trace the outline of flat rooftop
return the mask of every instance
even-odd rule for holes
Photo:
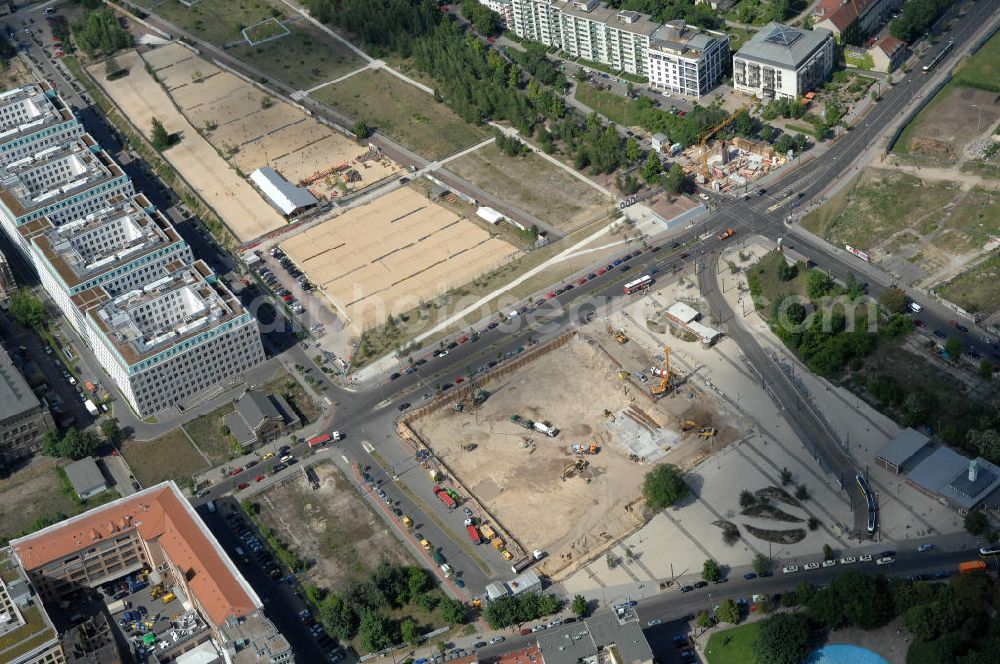
[[[165,267],[166,276],[113,298],[102,287],[95,287],[79,293],[73,297],[74,304],[81,308],[115,346],[126,363],[132,365],[184,340],[223,324],[245,313],[242,306],[229,290],[222,285],[204,261],[200,260],[188,265],[176,260]]]
[[[62,144],[47,148],[31,156],[7,164],[0,171],[0,200],[15,217],[21,217],[31,212],[51,206],[67,197],[111,179],[123,176],[124,172],[98,145],[88,133]]]
[[[214,626],[221,628],[229,617],[247,618],[263,607],[259,598],[222,549],[218,542],[173,482],[168,481],[103,505],[11,542],[13,550],[24,569],[30,572],[89,548],[95,542],[133,530],[146,542],[156,541],[174,566],[184,573],[190,590]]]
[[[6,145],[25,136],[37,133],[54,125],[76,121],[75,117],[60,97],[54,94],[50,96],[51,86],[44,84],[32,84],[0,93],[0,155]]]
[[[593,664],[651,664],[654,656],[637,620],[621,622],[613,611],[580,622],[547,630],[539,634],[537,642],[545,664],[578,664],[583,661]]]
[[[696,58],[710,46],[714,41],[726,38],[725,34],[699,30],[695,27],[687,25],[684,21],[671,21],[657,28],[651,35],[651,47],[680,56],[691,58]]]
[[[661,25],[655,22],[647,15],[632,11],[612,9],[601,3],[596,4],[589,10],[585,8],[589,3],[584,0],[569,0],[560,10],[569,15],[587,19],[605,24],[612,28],[650,37]]]
[[[40,403],[17,368],[13,365],[9,356],[4,349],[0,347],[0,421],[4,421],[10,418],[14,418],[38,408]]]
[[[38,597],[34,595],[30,606],[18,607],[15,598],[29,595],[28,582],[24,573],[10,549],[5,549],[0,552],[0,596],[5,597],[7,601],[0,601],[0,613],[4,613],[7,619],[0,622],[0,662],[20,661],[33,652],[37,652],[58,642],[58,634]],[[3,608],[9,601],[11,609]]]
[[[116,205],[56,227],[47,217],[42,217],[20,227],[20,231],[25,240],[35,245],[36,249],[56,271],[69,290],[93,281],[125,264],[133,263],[158,250],[183,241],[163,214],[159,210],[148,211],[152,206],[143,194],[139,194]]]
[[[806,30],[772,22],[762,28],[738,50],[737,56],[745,59],[790,69],[795,69],[804,62],[827,40],[832,38],[832,33],[828,30],[821,28]]]

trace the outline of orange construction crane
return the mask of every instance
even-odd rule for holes
[[[713,127],[703,134],[698,145],[701,149],[701,154],[702,174],[707,182],[709,176],[708,167],[708,155],[707,142],[713,135],[730,124],[744,111],[749,109],[749,105],[744,104],[731,115],[719,124]]]
[[[660,376],[662,380],[659,385],[652,387],[650,391],[652,395],[657,396],[665,394],[670,388],[671,380],[675,377],[670,368],[670,351],[669,347],[664,347],[664,356],[665,360],[663,369],[655,369],[651,371],[655,375]]]

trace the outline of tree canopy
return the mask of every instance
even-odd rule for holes
[[[74,25],[72,30],[76,43],[89,57],[93,57],[98,52],[105,56],[110,56],[120,49],[127,48],[132,45],[131,35],[122,27],[118,17],[111,9],[106,8],[95,11],[85,11],[82,21]]]
[[[9,304],[11,315],[21,324],[37,330],[43,329],[47,325],[48,317],[43,302],[34,296],[29,289],[20,289],[12,294]]]
[[[936,20],[953,4],[955,0],[909,0],[902,7],[899,17],[890,24],[890,33],[895,37],[908,43],[913,41],[929,30]]]
[[[561,608],[561,602],[557,597],[533,592],[510,596],[503,596],[487,603],[482,612],[482,616],[492,629],[499,629],[531,621],[556,612]]]
[[[670,506],[687,496],[689,492],[689,488],[685,482],[679,468],[671,464],[663,464],[647,472],[643,485],[643,494],[650,509],[657,510]]]
[[[94,455],[101,446],[101,440],[91,431],[80,431],[75,428],[71,428],[61,435],[57,430],[48,430],[43,437],[43,453],[49,456],[66,458],[77,460]]]
[[[718,581],[721,577],[721,571],[720,567],[716,561],[712,559],[706,559],[703,564],[702,577],[705,581],[712,582]]]
[[[754,645],[754,657],[753,664],[801,664],[808,656],[812,648],[810,624],[803,613],[778,613],[769,616],[760,623],[757,640]]]

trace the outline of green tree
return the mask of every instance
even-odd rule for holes
[[[952,360],[956,360],[961,356],[964,351],[964,344],[960,338],[954,336],[948,338],[945,343],[944,348],[945,351]]]
[[[393,621],[375,610],[365,610],[361,617],[359,633],[362,648],[369,652],[375,652],[396,644],[400,639],[399,629]]]
[[[714,583],[721,578],[721,570],[717,562],[712,559],[706,559],[703,564],[702,575],[703,580]]]
[[[439,614],[444,622],[453,625],[464,624],[467,620],[467,610],[465,605],[459,600],[450,598],[444,598],[439,605]]]
[[[13,293],[10,299],[9,308],[11,315],[21,324],[39,331],[47,326],[48,316],[43,302],[35,297],[29,289],[20,289]]]
[[[43,436],[42,451],[45,455],[56,458],[61,457],[61,444],[62,436],[56,429],[48,429]]]
[[[702,611],[697,614],[696,619],[696,624],[703,629],[707,629],[713,626],[714,621],[710,614],[706,611]]]
[[[891,313],[902,313],[906,310],[908,299],[905,292],[897,288],[890,288],[879,294],[879,304],[887,311]]]
[[[828,274],[818,269],[810,269],[807,276],[806,289],[808,296],[812,299],[817,299],[827,294],[832,288],[834,284],[832,277]]]
[[[339,595],[330,592],[319,605],[318,617],[326,631],[341,641],[347,641],[354,637],[358,628],[358,616],[350,605]]]
[[[731,599],[727,598],[720,603],[719,608],[716,613],[719,620],[722,622],[733,624],[738,624],[740,621],[740,610],[738,605]]]
[[[576,594],[571,603],[571,609],[578,618],[581,618],[587,615],[589,609],[589,605],[585,597],[580,594]]]
[[[651,150],[648,154],[642,169],[642,175],[648,184],[656,181],[662,169],[662,165],[658,155],[655,150]]]
[[[753,664],[799,664],[807,658],[812,648],[810,624],[803,613],[779,613],[769,616],[761,621],[757,639],[754,645],[754,655]]]
[[[643,486],[643,494],[649,508],[653,510],[659,510],[675,504],[688,495],[689,489],[683,478],[681,471],[677,466],[670,464],[663,464],[648,472],[645,476]]]
[[[832,560],[836,557],[835,553],[830,545],[825,543],[823,546],[823,557],[824,561]]]
[[[85,11],[82,21],[73,25],[72,29],[76,44],[92,59],[98,52],[106,56],[110,56],[120,49],[130,47],[132,43],[131,35],[122,26],[117,15],[109,9],[105,8],[97,11]]]
[[[116,446],[121,443],[124,435],[116,418],[110,418],[102,421],[100,427],[102,434],[107,442],[112,445]]]
[[[402,620],[400,624],[400,631],[401,637],[405,642],[414,647],[420,644],[421,640],[421,636],[419,628],[412,618],[407,617]]]
[[[152,117],[152,128],[150,138],[151,143],[156,150],[161,152],[167,149],[171,146],[171,138],[161,121],[157,117]]]
[[[632,164],[638,161],[640,157],[640,150],[638,141],[633,137],[627,138],[625,150],[626,152],[626,157]]]
[[[930,414],[932,406],[930,397],[921,392],[910,392],[904,397],[901,408],[901,425],[909,427],[916,426],[925,422]]]
[[[787,261],[783,260],[778,263],[777,274],[779,280],[785,282],[790,281],[796,277],[798,273],[798,269],[796,265],[790,264]]]
[[[761,575],[766,573],[770,570],[771,562],[768,557],[760,553],[759,553],[754,556],[752,563],[753,569],[756,574]]]
[[[688,192],[691,187],[691,183],[683,169],[678,163],[674,163],[660,179],[660,184],[669,195],[677,195]]]
[[[370,129],[364,120],[357,120],[354,124],[352,130],[358,141],[362,141],[368,138],[370,134]]]
[[[745,489],[740,492],[739,499],[739,504],[742,509],[746,509],[756,504],[757,500],[755,495],[749,489]]]
[[[967,513],[964,519],[964,527],[971,535],[979,536],[986,532],[989,526],[988,518],[985,513],[980,510],[972,510]]]

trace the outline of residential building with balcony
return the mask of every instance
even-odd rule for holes
[[[548,46],[562,47],[560,28],[560,20],[561,8],[567,0],[512,0],[513,30],[520,37],[542,43]]]
[[[730,51],[728,34],[709,31],[701,31],[679,20],[668,22],[653,32],[651,37],[646,68],[646,75],[652,88],[688,97],[701,98],[718,84],[729,61]]]
[[[570,0],[562,5],[560,19],[561,48],[574,57],[581,57],[633,75],[646,76],[647,57],[651,36],[660,26],[647,16],[634,11],[613,10],[595,0]]]

